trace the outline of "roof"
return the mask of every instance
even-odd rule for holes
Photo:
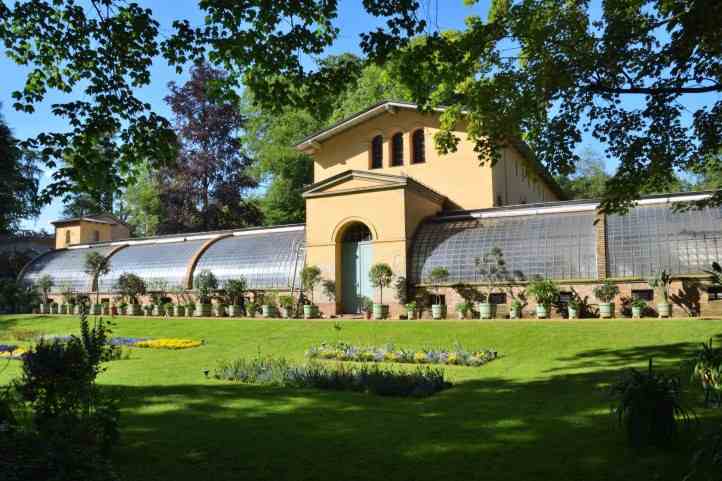
[[[62,219],[50,222],[52,225],[56,225],[82,221],[97,223],[108,224],[114,225],[112,224],[126,225],[125,223],[115,216],[109,213],[101,213],[97,214],[92,214],[84,216],[69,218]]]
[[[295,149],[304,150],[317,147],[322,142],[357,125],[396,109],[418,110],[418,105],[414,103],[392,100],[384,100],[373,105],[362,111],[356,113],[326,128],[316,132],[308,136],[295,145]],[[558,198],[565,200],[566,196],[561,188],[547,170],[536,157],[531,149],[522,139],[510,138],[510,143],[534,169],[537,175],[541,177]],[[446,107],[435,107],[433,112],[443,112]]]

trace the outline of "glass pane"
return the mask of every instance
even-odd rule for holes
[[[23,275],[23,280],[30,283],[34,283],[42,276],[49,274],[53,279],[54,285],[50,292],[57,294],[61,293],[65,286],[79,293],[86,293],[92,291],[91,278],[84,271],[85,258],[89,252],[97,252],[104,256],[110,251],[111,247],[106,247],[72,249],[55,251],[34,260],[28,267]]]

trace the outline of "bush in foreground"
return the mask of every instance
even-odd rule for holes
[[[413,371],[407,371],[367,364],[350,366],[339,363],[332,366],[314,362],[296,366],[290,364],[284,359],[242,359],[221,363],[215,370],[214,375],[215,379],[237,381],[251,384],[270,385],[294,388],[312,388],[332,390],[364,392],[384,396],[415,397],[429,396],[451,386],[445,379],[443,370],[429,367],[419,367]]]

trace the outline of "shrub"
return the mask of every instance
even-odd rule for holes
[[[313,362],[303,365],[293,366],[284,359],[257,359],[248,360],[242,359],[230,362],[221,363],[213,374],[216,379],[237,381],[247,383],[279,386],[294,388],[312,388],[332,390],[365,392],[383,396],[416,397],[428,396],[451,386],[445,379],[443,370],[426,367],[419,367],[413,371],[407,371],[366,364],[351,366],[339,364],[331,366]]]
[[[310,300],[313,305],[315,287],[321,280],[321,271],[319,267],[315,266],[305,266],[301,272],[301,281],[302,287],[304,294],[310,294]]]
[[[331,280],[322,280],[322,291],[327,300],[331,303],[335,301],[336,295],[336,285],[335,281]]]
[[[233,279],[226,281],[224,288],[227,299],[226,300],[229,305],[236,305],[241,306],[244,304],[244,300],[247,289],[247,282],[244,276],[238,279]]]
[[[678,432],[678,419],[686,422],[690,419],[687,411],[680,403],[680,379],[655,373],[650,358],[648,370],[644,372],[633,369],[622,379],[612,386],[611,392],[616,404],[612,410],[617,416],[619,424],[626,428],[628,439],[632,446],[636,447],[655,446],[668,446],[676,439]]]
[[[29,312],[30,307],[38,304],[40,299],[39,295],[35,286],[22,283],[12,279],[0,279],[0,311],[6,311],[13,313]]]
[[[698,351],[693,369],[692,379],[699,382],[705,394],[705,406],[713,402],[719,407],[722,400],[722,349],[713,347],[713,342],[711,338],[707,344],[703,343],[701,349]]]
[[[54,280],[48,273],[39,278],[36,284],[37,287],[42,294],[44,304],[49,304],[49,294],[51,290],[54,285]]]
[[[383,304],[383,291],[384,287],[388,287],[391,283],[393,276],[393,272],[390,266],[385,263],[377,263],[370,268],[369,275],[369,279],[373,287],[378,287],[380,292],[380,304]]]
[[[146,294],[146,285],[142,278],[132,273],[122,273],[116,282],[115,289],[128,303],[134,305],[138,304],[138,297]]]
[[[528,294],[535,298],[537,304],[544,306],[548,311],[553,303],[556,302],[559,296],[559,290],[556,284],[550,279],[545,279],[539,278],[531,281],[528,286],[527,289]]]
[[[218,287],[218,282],[216,276],[208,269],[202,271],[195,276],[193,285],[198,292],[198,302],[201,304],[209,304],[213,294]]]
[[[594,296],[602,303],[611,303],[614,299],[619,293],[619,289],[618,286],[610,281],[605,281],[604,283],[594,288],[593,291]]]

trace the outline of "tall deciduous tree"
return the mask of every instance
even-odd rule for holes
[[[183,85],[169,84],[171,92],[166,98],[175,116],[175,126],[180,144],[179,155],[175,165],[160,176],[163,180],[161,202],[165,211],[163,223],[158,227],[162,231],[187,231],[232,228],[259,224],[261,215],[255,204],[249,200],[250,191],[257,186],[257,181],[248,173],[253,161],[241,148],[239,137],[244,121],[236,102],[224,100],[212,95],[212,91],[226,80],[225,73],[202,62],[192,68],[190,80]]]
[[[22,150],[8,127],[0,116],[0,233],[11,233],[17,230],[22,220],[37,216],[41,205],[38,194],[39,182],[39,170],[36,165],[36,157],[34,153]]]

